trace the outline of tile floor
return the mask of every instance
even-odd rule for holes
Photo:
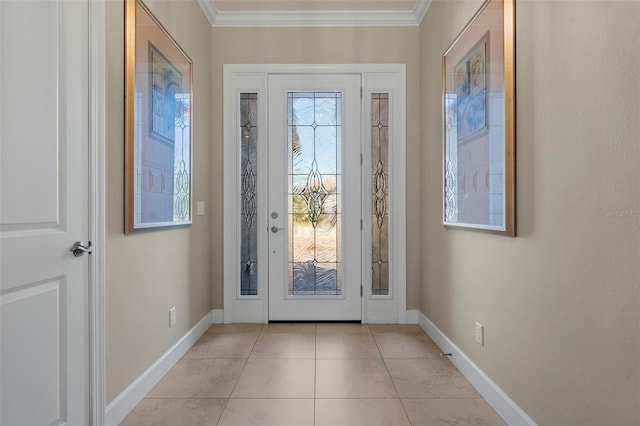
[[[346,426],[401,425],[505,425],[502,420],[449,361],[439,355],[439,349],[417,325],[320,324],[245,324],[213,325],[128,416],[121,425],[177,425],[181,426],[200,425]]]

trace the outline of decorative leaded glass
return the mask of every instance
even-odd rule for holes
[[[257,125],[257,93],[241,93],[240,98],[240,112],[241,178],[241,207],[240,211],[241,233],[241,262],[240,266],[241,284],[240,294],[244,296],[257,295],[258,288],[257,275],[257,145],[258,130]]]
[[[389,177],[388,173],[389,167],[389,95],[385,93],[373,93],[371,97],[371,163],[372,215],[372,295],[389,295],[389,240],[388,236],[389,220],[388,210],[389,196],[388,187]]]
[[[191,169],[190,134],[190,93],[177,93],[174,95],[181,112],[182,113],[176,115],[175,124],[174,155],[174,210],[173,221],[184,221],[189,220],[190,212],[190,179],[189,170]]]
[[[458,175],[457,164],[458,149],[457,144],[449,144],[446,149],[445,170],[445,198],[444,203],[445,207],[444,216],[446,222],[458,222],[457,187],[457,181],[456,176]],[[445,97],[446,106],[445,129],[447,136],[446,140],[453,140],[457,141],[457,117],[456,112],[457,98],[457,94],[446,94]]]
[[[342,295],[341,250],[341,182],[342,92],[289,92],[288,97],[288,194],[289,242],[288,271],[289,278],[288,295]]]

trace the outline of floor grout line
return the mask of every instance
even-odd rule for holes
[[[377,347],[379,351],[388,374],[393,385],[396,393],[398,396],[398,400],[399,400],[407,420],[411,424],[412,424],[409,417],[406,407],[401,397],[396,384],[390,371],[387,362],[387,358],[385,358],[378,344],[378,340],[376,338],[374,333],[372,333]]]
[[[238,384],[240,378],[245,369],[249,359],[261,334],[264,329],[264,324],[258,333],[249,353],[248,353],[242,368],[231,391],[226,399],[224,406],[216,423],[216,425],[219,425],[222,418],[226,410],[232,395],[236,388]]]
[[[245,369],[258,340],[264,329],[264,325],[263,325],[254,342],[249,352],[241,370],[228,397],[226,399],[224,406],[216,423],[218,426],[227,408],[229,402],[234,392]]]

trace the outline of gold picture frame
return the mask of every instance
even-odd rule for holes
[[[138,230],[191,225],[192,127],[192,61],[141,0],[126,0],[125,93],[125,233]]]
[[[498,233],[510,236],[516,236],[515,181],[515,0],[486,0],[443,55],[443,221],[446,227],[472,229]]]

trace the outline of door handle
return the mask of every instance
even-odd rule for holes
[[[85,253],[92,253],[93,249],[93,247],[91,241],[89,241],[87,245],[85,245],[80,241],[76,241],[72,247],[71,247],[69,251],[73,253],[75,257],[79,257],[83,255]]]
[[[272,233],[276,233],[281,230],[284,230],[284,228],[279,228],[276,226],[272,226],[270,229]]]

